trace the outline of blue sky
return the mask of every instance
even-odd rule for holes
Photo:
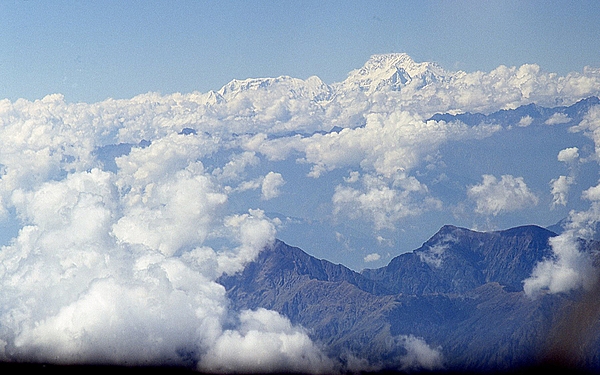
[[[434,61],[451,70],[489,71],[501,64],[511,66],[537,62],[545,71],[564,73],[581,70],[585,65],[600,67],[600,3],[593,1],[566,2],[562,1],[315,1],[106,1],[84,2],[62,1],[3,1],[0,5],[0,97],[14,100],[18,98],[37,99],[51,93],[63,93],[68,101],[96,102],[109,98],[128,98],[151,91],[163,93],[217,90],[232,79],[286,75],[301,78],[317,75],[327,83],[342,81],[349,71],[359,67],[374,53],[406,52],[417,61]]]

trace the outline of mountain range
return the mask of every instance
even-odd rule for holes
[[[330,356],[341,358],[349,367],[361,360],[366,371],[388,370],[504,371],[535,364],[547,357],[558,328],[570,319],[569,310],[576,306],[580,292],[557,294],[546,293],[536,298],[528,297],[523,291],[523,280],[530,276],[537,262],[554,257],[548,241],[557,234],[549,230],[532,225],[491,232],[482,232],[446,225],[416,250],[396,256],[384,267],[356,272],[344,266],[315,258],[300,249],[278,241],[266,249],[240,273],[222,276],[218,281],[225,287],[234,309],[272,309],[289,318],[291,322],[305,327],[314,341],[321,344]],[[428,347],[429,357],[435,354],[435,361],[424,355],[416,362],[408,359],[416,351],[405,343],[417,340]],[[599,345],[593,345],[594,349],[577,359],[577,366],[597,365],[600,354]],[[600,248],[600,242],[582,242],[583,250],[595,254]],[[600,322],[595,315],[592,343],[599,344]]]

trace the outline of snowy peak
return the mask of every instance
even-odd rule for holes
[[[276,78],[254,78],[242,80],[235,79],[230,82],[221,88],[218,92],[221,96],[227,99],[243,94],[251,92],[255,93],[258,91],[268,91],[294,98],[305,98],[317,101],[329,100],[333,95],[332,89],[319,78],[315,76],[310,77],[304,80],[287,76],[280,76]]]
[[[405,53],[394,53],[392,54],[380,54],[374,55],[367,61],[363,67],[350,72],[348,77],[341,85],[346,88],[357,88],[362,91],[370,93],[386,88],[397,91],[403,86],[410,84],[420,87],[424,86],[430,83],[442,80],[446,74],[444,70],[436,64],[429,62],[417,63],[410,56]]]

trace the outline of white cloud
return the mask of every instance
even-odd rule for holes
[[[596,161],[600,161],[600,105],[597,105],[589,109],[589,110],[585,115],[582,121],[577,125],[570,128],[569,130],[573,132],[582,132],[588,137],[594,141],[595,145],[595,153]]]
[[[255,154],[254,152],[242,152],[244,153],[234,155],[230,157],[230,161],[222,168],[217,168],[213,171],[213,175],[217,175],[220,180],[229,181],[234,181],[242,178],[244,172],[247,167],[251,166],[255,166],[259,164],[260,160]]]
[[[591,187],[586,190],[582,192],[582,197],[589,200],[594,201],[600,201],[600,185],[596,185],[596,186]]]
[[[440,347],[433,349],[421,338],[410,335],[402,335],[397,338],[400,345],[401,345],[406,349],[406,354],[400,358],[400,370],[409,372],[417,370],[422,371],[422,370],[429,371],[439,370],[444,368],[443,361],[443,357],[440,351]]]
[[[512,108],[531,103],[546,106],[556,106],[557,103],[570,104],[587,97],[598,94],[600,83],[600,72],[596,69],[586,69],[581,73],[570,73],[565,76],[545,72],[536,64],[527,64],[517,67],[500,66],[489,72],[476,71],[468,73],[461,71],[454,72],[446,71],[429,63],[416,63],[409,58],[398,59],[396,55],[392,55],[387,59],[376,56],[358,71],[362,74],[350,74],[347,80],[334,86],[350,89],[337,93],[336,101],[348,108],[357,108],[357,111],[364,112],[364,103],[371,99],[371,111],[380,111],[391,106],[402,109],[409,109],[430,115],[441,112],[473,112],[490,113],[501,109]],[[377,86],[380,82],[385,90],[372,92],[356,89],[362,83],[356,80],[364,78],[363,72],[367,73],[367,77],[371,79],[370,86]],[[399,84],[390,79],[396,71],[405,73],[410,71],[406,84]],[[384,62],[381,65],[400,63],[384,71],[372,70],[376,65],[373,61]],[[386,79],[391,82],[385,85]]]
[[[572,120],[566,114],[559,112],[557,112],[545,121],[546,126],[547,125],[556,125],[570,122]]]
[[[552,188],[551,193],[553,197],[552,204],[553,208],[559,205],[566,206],[568,198],[568,193],[571,185],[574,184],[574,179],[568,176],[564,176],[560,175],[557,179],[552,179],[550,183]]]
[[[280,173],[273,172],[271,171],[265,176],[262,182],[261,191],[261,198],[265,200],[269,200],[279,196],[280,194],[280,187],[284,185],[285,181]]]
[[[579,157],[579,149],[576,147],[569,147],[571,148],[566,148],[560,151],[557,156],[557,159],[562,162],[568,163],[572,163],[576,161]]]
[[[525,293],[534,298],[544,291],[551,293],[558,293],[565,292],[582,287],[590,288],[594,280],[594,271],[589,254],[579,250],[579,243],[574,231],[569,230],[559,236],[550,238],[549,242],[554,254],[554,258],[541,261],[535,267],[530,277],[523,281]]]
[[[130,153],[117,159],[117,174],[98,169],[66,171],[64,161],[53,161],[32,172],[34,179],[26,181],[16,174],[0,181],[4,188],[18,180],[18,188],[9,194],[5,189],[6,204],[13,207],[22,226],[17,236],[0,251],[0,281],[2,285],[0,319],[3,360],[67,363],[154,364],[192,365],[206,358],[207,353],[224,333],[222,325],[230,314],[224,288],[213,281],[223,273],[238,271],[274,240],[275,226],[260,210],[250,210],[248,214],[224,216],[222,208],[228,201],[214,176],[208,174],[198,159],[212,149],[205,136],[187,136],[169,133],[146,147],[134,147]],[[6,168],[15,171],[24,164],[17,159],[3,159],[10,163]],[[221,239],[224,246],[216,250],[207,245],[206,240]],[[51,170],[56,167],[66,175],[47,173],[44,168]],[[308,348],[312,344],[305,334],[301,345]],[[282,353],[274,352],[271,357],[276,358]]]
[[[225,220],[224,227],[230,230],[234,239],[239,245],[231,251],[225,252],[217,257],[219,274],[225,273],[232,274],[241,270],[246,264],[254,259],[263,248],[272,244],[275,238],[276,229],[274,224],[267,219],[262,210],[249,210],[248,214],[228,216]]]
[[[338,185],[332,198],[335,215],[345,215],[353,219],[361,217],[372,221],[376,230],[387,228],[394,228],[397,221],[408,216],[417,215],[426,210],[441,208],[441,202],[429,196],[427,187],[419,182],[416,178],[402,176],[391,183],[383,178],[364,174],[362,178],[362,189],[356,189],[348,186]]]
[[[198,365],[201,371],[224,373],[234,372],[239,373],[256,373],[297,372],[318,374],[338,372],[338,365],[324,355],[321,351],[309,338],[306,332],[300,327],[293,326],[287,319],[273,311],[266,310],[262,308],[254,311],[246,310],[240,314],[240,325],[238,329],[225,331],[218,339],[203,361]]]
[[[502,175],[500,182],[494,175],[483,175],[483,180],[481,184],[469,187],[467,192],[469,199],[475,201],[476,205],[475,212],[486,215],[497,215],[501,213],[518,210],[537,205],[538,201],[538,197],[529,190],[522,177],[514,177],[511,175]]]
[[[244,146],[248,150],[261,152],[273,160],[281,160],[294,151],[304,154],[304,161],[313,165],[310,175],[318,178],[322,173],[346,166],[358,166],[369,172],[373,171],[389,178],[397,173],[415,168],[425,156],[435,150],[442,144],[451,140],[484,138],[499,130],[500,126],[483,125],[475,127],[470,127],[458,122],[449,123],[424,120],[418,116],[407,112],[393,111],[389,114],[370,114],[366,116],[366,126],[352,129],[346,128],[338,133],[318,134],[308,137],[289,137],[270,140],[264,135],[249,138]]]
[[[185,364],[188,359],[179,351],[203,353],[207,345],[219,335],[226,308],[224,289],[200,273],[193,271],[181,259],[157,252],[150,248],[120,241],[111,231],[123,204],[114,186],[115,175],[97,170],[75,173],[63,180],[44,183],[35,191],[16,191],[14,201],[20,216],[26,224],[10,245],[2,248],[0,278],[3,288],[0,316],[3,340],[7,342],[2,357],[12,360],[75,363],[110,363],[151,364],[162,363]],[[176,211],[177,215],[186,215],[185,211]],[[136,221],[141,222],[145,219],[141,215]]]
[[[371,253],[364,257],[364,261],[367,262],[373,262],[377,261],[381,259],[381,255],[377,253]]]
[[[216,211],[225,203],[227,198],[224,194],[217,192],[210,179],[206,176],[196,174],[189,169],[184,169],[175,174],[169,181],[154,182],[140,186],[125,186],[131,190],[123,197],[129,203],[125,208],[125,215],[116,222],[113,228],[113,233],[120,242],[131,244],[141,244],[170,256],[182,248],[191,248],[202,245],[210,231]]]
[[[532,117],[528,115],[529,116],[522,117],[519,121],[517,125],[520,127],[525,127],[529,126],[533,122],[533,118]]]

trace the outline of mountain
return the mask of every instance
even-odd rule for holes
[[[510,291],[522,291],[521,282],[530,275],[534,265],[539,261],[552,255],[552,251],[548,246],[548,239],[557,234],[536,226],[525,226],[498,232],[482,233],[447,225],[415,251],[403,254],[395,258],[385,267],[373,270],[366,269],[361,273],[369,279],[378,281],[396,293],[421,295],[435,293],[456,293],[461,294],[490,282],[496,282]]]
[[[239,274],[222,276],[218,281],[225,287],[233,307],[237,310],[263,308],[275,310],[308,329],[313,340],[322,345],[329,355],[344,359],[357,358],[368,361],[376,369],[402,369],[412,349],[407,343],[417,339],[432,352],[442,353],[444,369],[465,371],[506,370],[529,364],[541,357],[548,346],[549,334],[577,299],[571,294],[556,295],[546,294],[539,298],[530,298],[523,292],[522,281],[530,275],[537,262],[552,256],[548,241],[555,233],[537,226],[524,226],[496,232],[479,232],[447,225],[416,250],[396,257],[387,266],[358,273],[343,266],[317,259],[296,248],[279,241],[265,250]]]
[[[404,53],[394,53],[392,54],[378,54],[374,55],[359,69],[354,70],[350,72],[346,80],[340,83],[338,87],[338,91],[352,91],[357,89],[364,92],[371,93],[387,88],[393,91],[398,91],[404,86],[410,84],[420,87],[430,83],[442,81],[447,74],[441,67],[434,63],[429,62],[417,63],[408,55]]]
[[[575,124],[580,122],[591,107],[600,104],[600,98],[593,96],[581,100],[569,106],[559,106],[550,108],[539,106],[535,104],[522,105],[514,109],[503,109],[487,115],[480,113],[472,113],[468,112],[459,114],[436,114],[429,119],[436,121],[460,121],[468,125],[473,126],[483,123],[492,123],[507,126],[518,124],[521,126],[552,124],[552,120],[553,116],[558,123],[562,123]],[[526,118],[529,122],[521,122]]]
[[[305,80],[300,79],[287,76],[281,76],[274,78],[254,78],[242,80],[234,79],[219,90],[217,94],[227,100],[229,100],[241,94],[250,92],[251,94],[255,95],[257,91],[283,93],[288,93],[283,97],[298,98],[306,98],[318,102],[330,100],[333,96],[333,91],[331,87],[323,82],[319,77],[312,76]]]

